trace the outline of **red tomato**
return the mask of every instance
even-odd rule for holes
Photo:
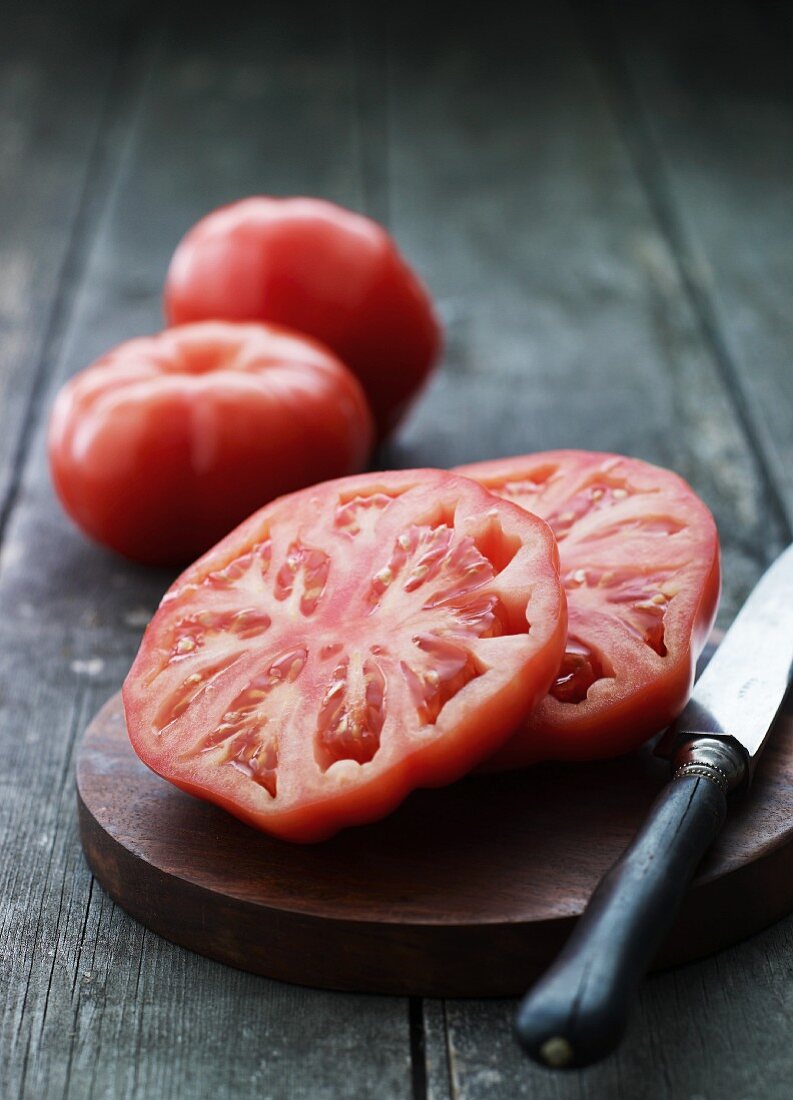
[[[439,353],[440,331],[430,299],[386,232],[371,220],[319,199],[252,197],[210,213],[189,231],[173,255],[165,287],[165,311],[170,324],[209,319],[272,321],[311,335],[329,346],[358,377],[367,393],[381,436],[394,427],[430,371]]]
[[[90,536],[128,557],[147,563],[185,562],[205,550],[264,502],[322,478],[361,470],[367,460],[373,435],[371,417],[359,383],[335,357],[306,337],[268,326],[203,322],[124,343],[68,382],[57,397],[50,424],[49,451],[54,484],[66,511]]]
[[[630,750],[670,723],[683,707],[692,687],[695,663],[715,619],[720,589],[719,545],[716,528],[709,510],[681,478],[669,471],[624,456],[560,450],[461,467],[460,472],[548,521],[558,540],[569,615],[567,649],[552,689],[526,724],[493,760],[493,767],[515,767],[540,759],[586,759],[612,756]]]
[[[123,690],[129,736],[137,753],[152,769],[185,790],[216,803],[258,828],[293,841],[319,841],[344,826],[381,818],[414,788],[449,783],[494,751],[549,688],[562,656],[565,634],[565,607],[554,540],[546,524],[467,480],[438,470],[363,475],[329,482],[283,498],[260,510],[184,573],[165,596],[146,633]]]

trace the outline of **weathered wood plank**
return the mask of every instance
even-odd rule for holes
[[[93,203],[107,165],[106,146],[99,139],[113,123],[107,111],[128,73],[120,58],[120,4],[110,4],[102,11],[87,5],[85,29],[78,31],[72,14],[55,6],[45,19],[29,5],[13,0],[4,7],[0,54],[0,140],[3,154],[0,160],[0,323],[4,335],[0,352],[0,531],[4,525],[25,459],[32,408],[39,401],[46,364],[60,337],[71,285],[68,274],[79,266],[93,214]]]
[[[75,827],[72,774],[74,743],[89,713],[123,678],[148,615],[169,579],[167,574],[135,568],[88,544],[59,512],[50,490],[44,457],[44,414],[58,383],[113,342],[159,325],[159,291],[170,249],[190,222],[210,206],[253,190],[317,191],[356,205],[361,195],[360,167],[354,159],[349,36],[332,22],[306,33],[278,14],[255,25],[212,19],[202,28],[193,13],[190,25],[175,22],[160,47],[132,117],[125,117],[94,207],[99,219],[98,233],[82,247],[87,263],[72,272],[53,374],[34,413],[28,460],[9,519],[0,565],[0,645],[10,656],[0,670],[0,741],[4,762],[0,816],[0,951],[6,995],[0,1012],[0,1079],[8,1096],[219,1097],[405,1097],[411,1095],[410,1030],[407,1002],[398,999],[361,998],[287,988],[212,964],[145,933],[93,886],[80,852]]]
[[[597,19],[594,48],[612,71],[612,88],[628,142],[653,170],[648,186],[653,191],[699,319],[740,402],[743,418],[771,477],[791,528],[793,524],[793,328],[790,305],[793,294],[793,200],[793,70],[789,62],[793,31],[788,4],[771,11],[735,2],[719,5],[717,18],[707,6],[678,4],[613,5],[610,19]]]
[[[793,1016],[793,1001],[789,979],[789,962],[793,948],[793,922],[789,921],[707,961],[649,979],[642,990],[640,1001],[620,1051],[607,1062],[583,1071],[555,1074],[535,1066],[519,1052],[510,1034],[514,1002],[447,1002],[452,1095],[457,1100],[497,1100],[526,1097],[535,1100],[676,1100],[680,1097],[762,1097],[782,1100],[789,1096],[791,1062],[788,1037]]]
[[[714,509],[725,547],[725,588],[722,621],[728,620],[758,573],[761,562],[784,542],[759,468],[717,366],[686,298],[675,260],[654,219],[571,23],[548,5],[513,27],[508,41],[497,28],[462,14],[434,30],[394,18],[391,106],[390,199],[393,228],[442,303],[449,330],[447,361],[390,454],[395,463],[442,465],[498,455],[563,446],[622,451],[670,466],[684,474]]]
[[[427,1100],[443,1100],[453,1096],[451,1067],[449,1059],[449,1041],[445,1002],[440,1000],[428,1000],[423,1001],[423,1024],[425,1039],[425,1054],[426,1092]]]

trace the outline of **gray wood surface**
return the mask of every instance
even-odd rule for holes
[[[0,212],[0,741],[4,763],[0,779],[0,1093],[10,1097],[392,1097],[431,1098],[787,1096],[793,1061],[789,1047],[793,922],[786,921],[736,949],[647,983],[628,1041],[615,1060],[585,1073],[557,1077],[529,1067],[511,1042],[511,1002],[425,1002],[331,994],[291,988],[220,967],[148,934],[105,898],[84,865],[76,835],[72,773],[74,745],[90,713],[119,686],[168,574],[134,567],[88,544],[60,513],[49,485],[43,447],[47,413],[58,384],[114,342],[160,325],[159,294],[168,257],[182,232],[208,208],[251,192],[316,193],[386,220],[440,302],[449,335],[445,364],[382,463],[442,465],[558,445],[616,449],[668,464],[687,476],[715,510],[725,546],[725,624],[769,557],[789,539],[793,515],[791,351],[791,88],[783,5],[719,7],[719,20],[692,15],[683,4],[599,9],[545,5],[518,24],[458,8],[451,20],[376,5],[262,6],[227,15],[96,5],[82,17],[12,4],[0,50]]]
[[[474,10],[429,33],[407,17],[392,25],[390,201],[393,228],[439,298],[450,329],[447,362],[392,451],[395,463],[439,465],[563,446],[616,450],[671,466],[690,480],[714,510],[725,546],[725,578],[721,621],[727,622],[755,578],[762,557],[776,553],[787,537],[711,345],[704,338],[674,254],[633,165],[591,58],[584,51],[576,21],[554,5],[538,6],[504,39],[503,28],[482,26]]]
[[[100,143],[107,126],[107,111],[117,75],[118,33],[99,26],[91,36],[75,36],[69,17],[56,11],[42,24],[21,4],[8,4],[0,47],[0,113],[3,155],[0,164],[0,312],[3,336],[0,378],[0,523],[4,524],[28,450],[30,424],[38,405],[48,360],[60,336],[72,291],[71,273],[80,260],[96,177],[101,173],[104,161]],[[77,80],[70,79],[74,68],[81,74]]]
[[[670,239],[701,327],[734,394],[744,427],[753,440],[789,524],[793,521],[793,371],[791,367],[790,322],[793,293],[793,194],[793,67],[789,61],[793,44],[793,10],[789,5],[719,4],[717,18],[709,5],[651,5],[649,10],[619,3],[608,18],[598,19],[593,44],[612,71],[611,84],[625,139],[635,156],[654,177],[655,205],[665,234]]]

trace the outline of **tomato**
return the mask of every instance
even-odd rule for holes
[[[358,382],[332,354],[303,336],[269,326],[209,323],[191,325],[124,343],[68,382],[57,397],[50,422],[49,449],[53,480],[65,509],[86,533],[125,556],[147,563],[183,563],[203,552],[264,502],[322,478],[359,471],[366,463],[373,437],[372,419]]]
[[[331,348],[358,377],[367,393],[381,436],[396,425],[433,366],[440,349],[440,330],[428,295],[387,234],[377,223],[325,201],[307,198],[252,197],[210,213],[189,231],[173,255],[165,286],[165,311],[170,324],[209,319],[272,321],[311,335]]]
[[[580,451],[556,451],[464,466],[458,471],[547,520],[557,537],[569,616],[569,634],[565,654],[550,692],[513,739],[493,758],[492,767],[517,767],[539,759],[580,759],[609,757],[632,749],[671,722],[685,704],[692,686],[696,660],[714,622],[720,590],[719,543],[711,512],[683,480],[671,472],[629,457]]]
[[[565,606],[554,539],[546,524],[467,480],[438,470],[370,474],[328,482],[286,497],[261,509],[185,572],[165,596],[146,633],[122,691],[130,739],[142,761],[182,789],[216,803],[256,827],[286,839],[305,842],[325,838],[343,826],[381,818],[416,787],[448,784],[495,750],[549,688],[562,656],[565,634]]]

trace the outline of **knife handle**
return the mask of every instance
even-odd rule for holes
[[[746,767],[740,751],[727,742],[701,737],[683,747],[674,760],[678,770],[651,807],[647,820],[627,850],[600,882],[559,957],[521,1003],[516,1020],[517,1039],[533,1059],[547,1068],[574,1068],[588,1065],[610,1054],[621,1038],[640,983],[676,916],[686,890],[701,859],[721,829],[726,813],[726,793],[738,783]]]

